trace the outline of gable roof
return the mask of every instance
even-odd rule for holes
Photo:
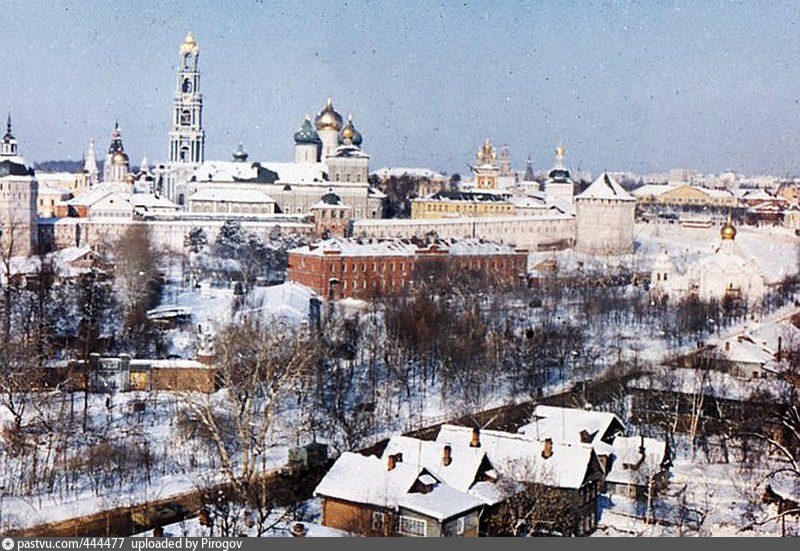
[[[539,405],[535,409],[530,423],[519,428],[518,432],[534,440],[542,440],[550,437],[554,442],[575,443],[590,443],[595,444],[602,441],[610,444],[615,434],[624,432],[625,426],[615,414],[609,412],[593,411],[575,408],[564,408],[551,406]],[[587,442],[582,442],[580,433],[585,430],[590,438]]]
[[[337,460],[316,488],[313,495],[343,500],[352,503],[362,504],[397,510],[402,507],[439,520],[444,520],[483,506],[485,501],[457,490],[443,483],[433,476],[423,467],[404,462],[397,462],[392,470],[387,469],[387,461],[373,456],[366,456],[346,451]],[[411,491],[417,481],[433,484],[433,488],[425,494]]]
[[[445,466],[442,461],[444,444],[432,441],[427,441],[405,436],[397,435],[391,437],[382,457],[386,461],[389,455],[402,453],[402,462],[423,467],[439,479],[456,489],[463,492],[467,492],[477,479],[482,464],[487,458],[484,449],[457,445],[451,447],[451,461],[449,465]]]
[[[500,474],[518,481],[531,482],[553,487],[576,489],[581,487],[595,468],[600,469],[599,461],[592,447],[588,445],[571,445],[552,443],[553,455],[548,458],[542,456],[544,442],[535,441],[523,435],[491,430],[481,430],[480,435],[481,448],[485,450],[488,458]],[[448,443],[454,446],[467,446],[472,438],[472,428],[444,424],[440,429],[436,441],[443,444]]]
[[[401,498],[410,491],[415,482],[426,471],[421,467],[410,463],[400,462],[391,471],[387,469],[387,463],[374,456],[367,457],[357,453],[345,452],[337,460],[316,488],[314,494],[356,503],[373,505],[381,507],[396,509]]]

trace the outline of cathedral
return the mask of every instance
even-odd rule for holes
[[[12,133],[10,114],[7,120],[7,130],[0,143],[0,257],[27,256],[36,252],[38,230],[37,221],[38,185],[34,171],[18,153],[18,143]]]
[[[325,195],[335,194],[345,209],[348,218],[378,218],[382,216],[384,194],[368,186],[369,157],[362,149],[363,138],[350,115],[346,120],[334,107],[330,98],[313,119],[307,115],[293,136],[295,153],[293,162],[252,161],[241,145],[234,151],[231,160],[206,160],[205,155],[205,132],[202,126],[202,99],[198,65],[199,45],[190,32],[181,45],[176,89],[174,93],[168,161],[153,172],[154,188],[184,209],[191,211],[192,197],[200,191],[217,190],[212,196],[233,198],[238,191],[245,193],[257,191],[274,203],[278,214],[303,215],[313,214],[313,205],[319,205]]]
[[[765,290],[764,276],[755,261],[742,252],[735,243],[737,232],[729,216],[727,221],[720,231],[720,240],[714,244],[711,252],[686,266],[680,271],[664,250],[656,260],[651,275],[651,289],[656,293],[678,298],[693,295],[703,300],[743,300],[753,304],[759,303],[763,297]]]

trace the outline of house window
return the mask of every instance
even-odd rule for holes
[[[461,517],[457,519],[457,523],[456,532],[458,535],[462,535],[464,533],[465,529],[465,517]]]
[[[385,513],[376,511],[373,511],[371,519],[371,528],[373,532],[380,533],[382,534],[384,531],[385,517]]]
[[[426,536],[426,524],[424,521],[411,517],[401,515],[399,518],[399,533],[404,535],[424,537]]]

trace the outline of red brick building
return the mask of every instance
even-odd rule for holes
[[[430,243],[419,242],[402,239],[383,240],[361,239],[331,239],[289,251],[288,280],[307,286],[322,296],[332,299],[348,298],[365,299],[382,296],[395,296],[405,294],[414,283],[423,279],[455,281],[461,276],[481,279],[493,287],[518,285],[523,281],[527,271],[527,252],[507,245],[474,239],[452,240],[440,240]]]

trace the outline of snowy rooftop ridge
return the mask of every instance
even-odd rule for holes
[[[254,203],[258,204],[267,203],[275,203],[276,201],[266,194],[258,190],[248,189],[214,188],[201,188],[187,199],[191,202],[196,201],[223,202],[234,203]]]
[[[389,461],[373,456],[368,457],[357,453],[345,452],[337,460],[316,488],[313,495],[396,510],[402,507],[416,511],[424,515],[444,520],[484,505],[483,501],[440,482],[423,467],[402,461],[394,463],[390,470]],[[412,488],[419,483],[432,483],[432,490],[424,494],[412,493]]]
[[[523,435],[491,430],[480,430],[480,437],[481,448],[485,450],[488,458],[500,474],[517,481],[527,481],[554,487],[577,489],[581,487],[590,475],[592,467],[600,469],[596,454],[590,445],[582,444],[571,445],[552,442],[552,456],[545,458],[543,454],[544,442],[535,441]],[[436,439],[438,443],[459,446],[468,445],[472,438],[472,428],[453,425],[442,425]]]
[[[412,256],[431,253],[442,253],[454,256],[508,254],[516,254],[520,252],[510,245],[476,239],[440,239],[428,244],[418,241],[397,238],[389,239],[365,238],[341,238],[337,237],[293,249],[288,252],[298,254],[316,256],[336,255],[349,256]]]
[[[610,444],[615,435],[622,433],[625,429],[624,425],[615,414],[608,412],[586,410],[575,408],[564,408],[552,406],[539,405],[535,409],[530,423],[519,428],[518,432],[533,440],[542,440],[549,437],[555,442],[560,442],[570,444],[596,444],[603,441]]]
[[[441,179],[446,179],[446,175],[428,168],[400,167],[383,167],[371,173],[381,179],[387,179],[393,176],[398,177],[405,175],[418,178],[425,178],[430,180]]]
[[[603,199],[625,201],[635,201],[635,199],[626,191],[612,178],[607,173],[603,173],[583,192],[576,197],[578,199]]]

